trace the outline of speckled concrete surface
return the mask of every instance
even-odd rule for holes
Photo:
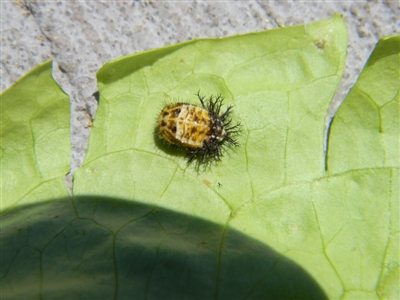
[[[82,163],[86,149],[90,117],[95,114],[96,102],[92,95],[97,91],[95,73],[106,62],[122,56],[195,38],[219,37],[305,23],[331,17],[335,11],[343,15],[349,29],[349,41],[347,65],[343,79],[331,110],[333,112],[355,81],[374,46],[381,37],[400,33],[400,1],[371,2],[361,1],[309,1],[305,2],[289,1],[282,2],[264,1],[100,1],[40,1],[20,0],[6,1],[2,0],[1,5],[1,87],[2,91],[8,88],[20,77],[37,65],[51,59],[55,60],[53,76],[71,98],[71,136],[72,146],[71,171],[76,170]]]

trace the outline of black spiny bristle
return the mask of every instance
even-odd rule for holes
[[[196,94],[203,108],[207,110],[212,124],[211,130],[216,130],[210,135],[213,137],[208,140],[204,140],[202,148],[190,149],[188,156],[188,163],[192,162],[197,156],[200,164],[201,163],[205,164],[214,160],[219,160],[223,156],[222,149],[225,142],[235,147],[239,145],[237,141],[233,136],[239,134],[241,131],[241,125],[239,122],[231,127],[232,119],[230,115],[232,112],[233,106],[231,105],[227,107],[225,111],[221,114],[221,109],[223,105],[224,97],[220,94],[216,96],[210,95],[207,100],[206,97],[201,95],[200,96],[200,91]],[[216,131],[223,126],[225,134],[221,141],[221,135],[217,135],[222,131]]]

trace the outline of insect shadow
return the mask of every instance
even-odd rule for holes
[[[163,152],[171,156],[179,158],[184,160],[186,165],[185,169],[190,166],[194,167],[194,168],[197,173],[202,172],[206,170],[211,170],[212,166],[217,165],[220,161],[209,160],[203,161],[201,157],[197,156],[193,158],[189,163],[190,153],[186,148],[171,144],[163,140],[159,137],[159,133],[158,126],[155,126],[153,133],[154,142],[157,148]],[[227,147],[229,146],[224,146]],[[233,147],[228,147],[231,148]]]
[[[197,173],[203,172],[207,170],[211,170],[213,166],[217,166],[220,162],[220,160],[209,160],[203,161],[203,158],[200,156],[195,156],[189,163],[190,153],[186,148],[171,144],[163,140],[159,136],[159,132],[158,127],[156,124],[153,132],[153,136],[154,142],[157,148],[163,152],[171,156],[179,158],[184,160],[186,164],[185,169],[192,166]],[[228,145],[223,145],[224,151],[221,155],[221,159],[225,158],[229,158],[231,155],[231,151],[235,152],[238,150],[234,146]]]
[[[187,150],[184,148],[171,144],[168,143],[162,140],[159,136],[159,132],[158,128],[155,123],[155,127],[153,133],[153,137],[156,147],[165,153],[172,156],[183,158],[187,159]]]

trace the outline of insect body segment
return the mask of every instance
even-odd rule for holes
[[[220,95],[215,97],[211,96],[204,102],[205,97],[197,93],[197,95],[201,103],[201,107],[186,103],[178,103],[166,105],[159,115],[158,123],[159,131],[159,137],[171,144],[185,148],[189,150],[188,157],[188,162],[192,161],[196,156],[200,157],[203,164],[207,160],[219,160],[221,155],[222,146],[225,141],[230,144],[236,146],[239,144],[231,137],[240,132],[240,123],[231,127],[231,120],[230,115],[232,106],[229,106],[224,113],[220,114],[223,101],[223,97]]]
[[[189,104],[179,103],[167,105],[159,116],[159,136],[170,143],[189,148],[197,148],[202,147],[205,140],[209,140],[211,134],[210,127],[210,118],[207,111],[201,108]]]

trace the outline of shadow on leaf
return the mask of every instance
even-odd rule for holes
[[[267,246],[233,229],[227,229],[220,225],[162,208],[145,205],[140,203],[102,197],[89,196],[70,199],[53,200],[8,211],[2,214],[2,225],[1,286],[3,299],[59,298],[128,299],[156,298],[161,299],[235,299],[251,298],[258,299],[323,299],[327,298],[318,284],[304,269]]]

